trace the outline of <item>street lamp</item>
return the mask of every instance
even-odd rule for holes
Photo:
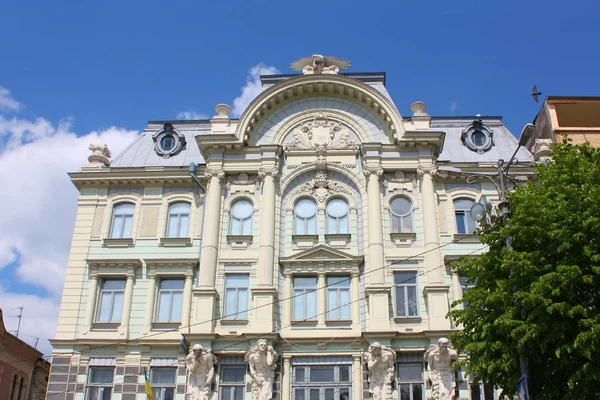
[[[507,221],[510,215],[509,206],[507,199],[507,180],[515,181],[507,175],[518,151],[531,137],[534,133],[536,128],[531,124],[527,124],[523,129],[517,147],[509,160],[506,164],[503,159],[498,160],[496,167],[497,172],[493,174],[475,173],[470,175],[467,179],[467,183],[473,183],[477,177],[483,177],[488,179],[494,186],[498,192],[500,201],[498,205],[499,216],[503,221]],[[472,219],[479,222],[484,230],[494,223],[498,217],[493,212],[493,208],[486,196],[482,196],[478,203],[474,204],[470,210],[470,215]],[[526,392],[531,381],[527,361],[524,355],[525,351],[524,346],[519,346],[519,363],[521,378],[518,385],[520,386],[524,376]],[[506,248],[510,251],[514,251],[511,238],[506,236]],[[524,399],[535,399],[534,393],[531,397],[526,393]],[[522,391],[523,387],[518,388]]]

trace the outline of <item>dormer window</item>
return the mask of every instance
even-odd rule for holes
[[[155,150],[158,155],[164,158],[168,158],[177,154],[185,147],[186,143],[185,137],[176,130],[171,123],[165,123],[163,129],[157,132],[153,136],[153,140],[155,144]]]
[[[462,132],[461,139],[464,145],[472,151],[476,151],[477,153],[481,154],[489,150],[494,145],[493,140],[493,132],[483,124],[481,120],[476,120]]]

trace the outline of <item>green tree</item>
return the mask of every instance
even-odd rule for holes
[[[455,347],[468,356],[467,371],[485,382],[504,389],[505,394],[514,394],[519,376],[518,346],[522,345],[531,371],[530,391],[535,391],[537,400],[556,399],[597,399],[600,395],[600,151],[587,145],[573,145],[566,140],[553,146],[553,162],[538,166],[536,180],[519,187],[509,195],[511,217],[506,221],[499,221],[486,232],[481,232],[481,240],[490,250],[478,258],[464,259],[452,265],[456,272],[476,286],[466,290],[462,300],[470,304],[464,311],[455,306],[449,315],[462,330],[455,332],[452,337]],[[506,237],[511,237],[514,251],[506,249]]]

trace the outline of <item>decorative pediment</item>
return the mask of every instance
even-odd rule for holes
[[[363,262],[364,258],[363,256],[354,256],[342,251],[328,247],[324,245],[319,245],[310,249],[302,251],[289,257],[280,257],[279,262],[285,266],[290,265],[290,266],[298,264],[306,266],[312,264],[340,264],[358,267]]]
[[[309,150],[321,152],[334,149],[358,150],[358,146],[351,138],[352,132],[350,128],[326,114],[320,113],[311,119],[301,123],[293,128],[287,142],[284,145],[284,150],[288,151],[293,150]]]
[[[341,183],[329,180],[325,172],[316,172],[315,178],[298,186],[291,194],[293,196],[301,194],[308,194],[315,198],[318,202],[322,203],[332,196],[339,193],[352,194],[348,187]]]

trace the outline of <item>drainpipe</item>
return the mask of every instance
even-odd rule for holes
[[[204,226],[205,208],[205,204],[206,188],[202,184],[195,174],[197,166],[193,161],[189,166],[190,175],[192,179],[199,187],[203,197],[202,204],[203,208],[201,220],[201,225],[199,245],[199,252],[198,259],[200,260],[202,249],[202,241]],[[198,274],[196,278],[196,286],[199,278],[199,268],[198,270]]]

